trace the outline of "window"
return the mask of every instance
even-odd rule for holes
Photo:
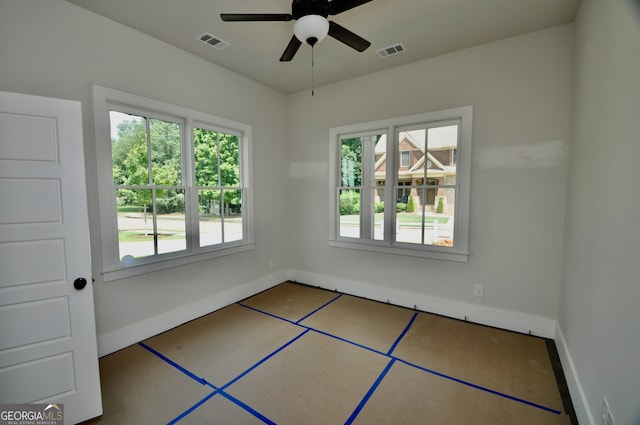
[[[468,261],[468,226],[472,108],[470,106],[424,114],[334,128],[330,131],[331,155],[330,244],[333,246],[457,261]]]
[[[103,272],[106,281],[247,250],[253,247],[251,226],[252,220],[249,163],[251,126],[198,112],[94,85],[94,98]]]
[[[400,166],[403,167],[409,167],[410,165],[410,152],[408,151],[402,151],[400,152],[401,156]]]

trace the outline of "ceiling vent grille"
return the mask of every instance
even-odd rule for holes
[[[395,55],[401,53],[405,52],[406,50],[405,46],[401,43],[393,45],[377,50],[378,55],[383,58]]]
[[[206,44],[219,50],[221,50],[231,45],[230,43],[220,38],[209,33],[206,32],[195,38],[200,41]]]

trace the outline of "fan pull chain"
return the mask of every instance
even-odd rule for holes
[[[311,46],[312,50],[311,71],[311,82],[312,96],[314,96],[314,47],[313,45]]]

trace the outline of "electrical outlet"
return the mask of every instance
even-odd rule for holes
[[[474,287],[474,296],[479,297],[484,297],[484,286],[479,284],[476,284]]]

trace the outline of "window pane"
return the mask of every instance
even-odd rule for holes
[[[405,195],[404,202],[396,202],[396,241],[398,242],[422,244],[422,210],[417,200],[419,197],[415,195],[419,192],[417,187],[408,186],[400,186]]]
[[[200,247],[222,244],[222,229],[221,204],[220,200],[221,194],[221,190],[199,190],[199,225]]]
[[[109,111],[111,131],[113,180],[114,185],[147,185],[149,182],[149,175],[147,141],[146,134],[146,119],[142,117],[123,113],[115,111]]]
[[[437,127],[428,129],[427,140],[429,155],[427,163],[427,177],[431,179],[436,179],[439,185],[456,185],[456,162],[458,135],[458,125],[451,125],[449,126]]]
[[[453,247],[454,229],[455,189],[435,189],[423,188],[416,191],[420,196],[411,196],[411,200],[406,209],[399,207],[396,216],[396,241],[406,243],[444,246]],[[425,199],[425,192],[427,199],[434,193],[434,205],[420,205],[420,199]],[[415,205],[412,209],[411,202]]]
[[[221,186],[234,187],[240,186],[239,148],[239,141],[237,136],[223,133],[218,133],[220,150],[220,174]]]
[[[360,138],[341,139],[341,185],[345,187],[357,187],[362,185],[362,142]]]
[[[150,256],[154,255],[154,237],[153,216],[151,204],[152,195],[152,191],[148,189],[120,189],[116,191],[116,196],[118,209],[117,218],[119,249],[119,257],[123,262],[123,257],[129,255],[136,258]]]
[[[169,186],[181,185],[182,179],[181,152],[181,142],[180,125],[175,123],[154,119],[150,119],[150,136],[152,167],[153,184]]]
[[[399,185],[408,185],[415,184],[415,180],[424,177],[425,143],[425,129],[406,131],[399,132],[398,147],[397,155],[400,159],[397,174],[397,178]],[[406,194],[402,196],[398,196],[398,202],[407,203]],[[404,201],[400,201],[403,197]]]
[[[213,131],[205,129],[195,128],[193,132],[194,140],[195,170],[196,186],[219,186],[218,173],[218,160],[217,133]]]
[[[224,191],[224,198],[225,200],[223,213],[224,233],[224,242],[229,242],[238,241],[243,239],[242,205],[242,191],[240,190]]]
[[[185,198],[185,190],[158,190],[156,194],[158,254],[187,250],[186,249],[186,231],[185,208],[184,202]]]
[[[427,219],[425,225],[425,244],[429,244],[449,247],[453,247],[454,233],[455,189],[444,189],[440,188],[437,193],[434,211],[426,215]]]
[[[340,204],[339,231],[340,236],[345,237],[360,238],[360,190],[340,190],[339,200]]]

